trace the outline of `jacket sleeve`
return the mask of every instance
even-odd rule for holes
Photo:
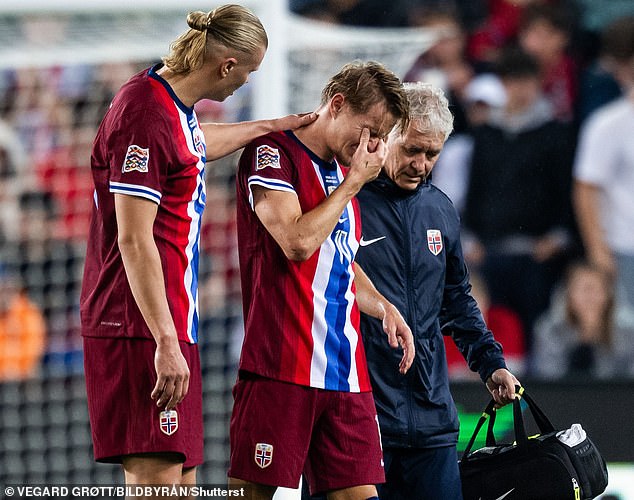
[[[468,272],[463,255],[460,240],[459,223],[457,213],[454,226],[447,236],[446,253],[447,263],[442,307],[439,318],[442,333],[447,336],[451,336],[467,362],[470,369],[479,374],[484,383],[495,370],[506,367],[501,344],[495,341],[493,334],[487,327],[475,299],[471,295],[471,286]]]

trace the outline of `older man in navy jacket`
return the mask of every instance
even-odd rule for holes
[[[449,198],[430,182],[430,174],[453,125],[453,119],[442,91],[426,84],[405,84],[411,107],[411,120],[407,130],[394,130],[389,139],[389,154],[382,174],[359,193],[363,234],[356,260],[380,292],[400,310],[414,333],[417,354],[412,368],[405,376],[398,373],[399,354],[386,345],[381,321],[362,315],[361,325],[382,436],[387,482],[379,490],[381,499],[462,499],[456,448],[459,424],[456,409],[449,388],[443,334],[452,336],[471,369],[477,372],[499,405],[507,404],[515,397],[514,386],[518,381],[506,368],[501,346],[495,340],[470,292],[471,287],[461,248],[459,216]]]

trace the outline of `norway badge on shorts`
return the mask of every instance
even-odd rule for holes
[[[257,443],[255,449],[255,453],[254,458],[257,465],[261,468],[266,468],[271,464],[273,455],[273,445],[265,443]]]
[[[178,428],[178,416],[176,410],[168,410],[160,412],[159,417],[160,430],[165,434],[169,436],[175,433]]]

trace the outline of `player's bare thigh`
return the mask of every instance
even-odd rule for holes
[[[247,500],[271,500],[277,488],[278,487],[259,484],[234,478],[229,478],[229,488],[234,489],[244,488]],[[376,487],[372,485],[362,485],[331,491],[327,493],[328,500],[366,500],[378,495]]]
[[[192,486],[196,484],[196,467],[183,468],[182,455],[174,453],[146,453],[148,454],[129,455],[122,457],[122,464],[125,475],[125,481],[127,485],[190,485]],[[155,497],[145,497],[149,499]]]

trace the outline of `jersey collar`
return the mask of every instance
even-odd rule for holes
[[[328,170],[337,170],[338,164],[335,159],[331,162],[328,162],[320,158],[312,151],[302,143],[296,135],[290,130],[287,130],[283,132],[289,137],[296,141],[309,156],[311,160],[318,164],[319,166]]]
[[[195,108],[186,106],[178,97],[173,90],[169,83],[157,73],[157,70],[161,68],[163,65],[162,63],[158,63],[152,67],[148,71],[148,76],[158,81],[163,86],[179,108],[187,115],[192,115]]]

